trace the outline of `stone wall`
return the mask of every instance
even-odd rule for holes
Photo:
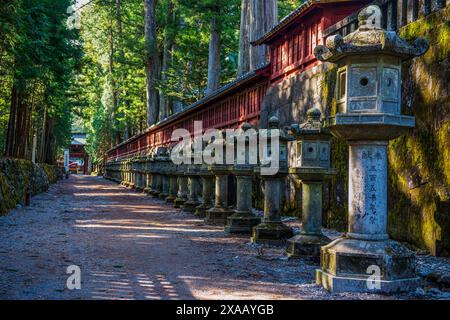
[[[34,164],[30,161],[15,159],[0,158],[0,215],[6,214],[9,210],[13,209],[19,204],[25,204],[27,194],[34,195],[47,191],[50,184],[55,183],[62,177],[62,172],[59,167],[45,164],[39,165]]]
[[[389,149],[390,171],[390,202],[389,231],[394,238],[407,241],[429,250],[436,255],[450,255],[450,95],[450,6],[404,27],[400,33],[406,39],[423,36],[430,40],[431,48],[423,58],[416,59],[404,66],[403,101],[404,114],[412,114],[416,116],[416,127],[413,132],[392,142]]]

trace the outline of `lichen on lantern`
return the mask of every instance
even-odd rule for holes
[[[346,140],[349,145],[348,231],[345,237],[336,240],[321,249],[321,269],[317,270],[317,282],[331,291],[394,292],[414,289],[420,283],[414,272],[414,255],[400,243],[390,240],[387,231],[387,176],[388,158],[387,149],[389,140],[397,138],[415,126],[415,116],[401,115],[401,86],[402,62],[424,54],[430,48],[426,39],[418,38],[410,42],[401,38],[394,32],[381,29],[382,14],[379,7],[372,5],[362,10],[359,15],[359,29],[345,37],[337,35],[328,38],[325,46],[318,46],[315,51],[318,60],[335,63],[338,67],[335,96],[337,107],[336,113],[327,118],[327,127],[334,136]],[[379,286],[369,288],[366,280],[370,275],[367,271],[371,265],[379,268],[381,273]],[[333,261],[339,261],[339,265],[334,264]]]

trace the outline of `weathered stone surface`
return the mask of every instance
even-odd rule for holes
[[[280,245],[284,245],[287,240],[293,236],[293,232],[291,228],[279,221],[278,222],[274,221],[270,221],[266,222],[264,221],[255,227],[254,226],[252,240],[256,244],[276,245],[276,246]]]
[[[414,290],[420,283],[420,278],[416,277],[415,272],[415,263],[414,254],[405,247],[397,242],[392,240],[378,241],[368,241],[356,239],[341,238],[321,248],[321,270],[317,270],[317,283],[322,285],[328,290],[334,292],[348,291],[355,292],[378,292],[389,293]],[[373,273],[370,268],[374,266],[380,270],[380,279],[381,288],[370,287]]]
[[[200,173],[202,181],[202,203],[198,206],[197,206],[195,211],[195,215],[200,218],[205,218],[206,216],[206,211],[210,209],[213,205],[213,201],[212,200],[214,193],[214,176],[211,174],[206,170],[205,170]]]
[[[302,233],[287,240],[287,246],[286,251],[287,255],[291,258],[309,257],[313,257],[320,258],[320,253],[321,247],[327,245],[332,241],[329,238],[321,234],[306,234]]]
[[[177,197],[174,202],[174,207],[177,208],[181,208],[181,207],[188,199],[188,180],[187,178],[182,171],[182,168],[179,168],[178,175],[178,192]]]
[[[448,211],[439,208],[450,198],[450,162],[445,160],[450,158],[450,108],[450,100],[448,82],[449,75],[450,31],[449,19],[450,15],[450,6],[406,26],[399,31],[400,36],[412,41],[417,36],[425,37],[430,43],[430,48],[425,55],[402,64],[402,96],[401,105],[402,113],[416,116],[416,127],[388,144],[388,192],[389,196],[388,207],[388,234],[394,239],[411,243],[436,255],[448,255],[450,251],[450,221]],[[348,173],[347,144],[341,139],[334,139],[332,147],[332,166],[338,169],[338,174],[331,182],[330,209],[326,211],[325,224],[329,227],[345,231],[347,223],[347,209]],[[324,89],[328,94],[327,112],[334,115],[337,110],[334,95],[334,85],[338,70],[330,70]]]
[[[195,213],[196,209],[200,204],[199,198],[198,196],[200,188],[199,177],[197,173],[191,171],[188,175],[188,179],[189,193],[188,200],[183,204],[183,209],[191,213]]]

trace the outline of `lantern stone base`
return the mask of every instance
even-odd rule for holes
[[[421,279],[419,278],[399,279],[390,281],[382,280],[379,281],[379,289],[368,289],[368,282],[367,278],[338,277],[319,269],[320,270],[316,270],[316,283],[322,286],[328,291],[333,293],[350,292],[367,293],[390,294],[404,292],[413,291],[421,285]]]
[[[176,199],[176,197],[174,196],[170,196],[169,194],[169,196],[165,198],[165,201],[168,203],[174,203]]]
[[[227,222],[228,217],[232,215],[234,212],[228,208],[214,207],[206,211],[205,223],[209,224],[218,225],[225,225]]]
[[[322,286],[330,292],[355,292],[384,293],[388,294],[415,290],[420,284],[420,278],[416,277],[415,272],[415,258],[413,253],[401,244],[393,240],[373,241],[345,238],[340,238],[321,248],[321,269],[316,271],[316,283]]]
[[[253,228],[252,242],[259,244],[277,245],[281,245],[285,243],[287,239],[293,236],[293,232],[292,229],[281,222],[264,222]]]
[[[252,234],[254,227],[261,223],[261,219],[255,216],[249,212],[239,212],[237,211],[227,219],[227,224],[224,230],[229,233],[233,233]]]
[[[181,208],[187,200],[186,198],[176,198],[174,202],[174,208]]]
[[[197,201],[189,200],[185,202],[183,206],[183,210],[184,210],[191,213],[195,213],[196,209],[199,205],[200,203]]]
[[[206,211],[210,209],[212,207],[210,206],[205,206],[203,203],[195,208],[195,213],[194,213],[196,217],[201,218],[205,218],[206,216]]]
[[[287,241],[287,245],[286,252],[289,258],[311,257],[320,258],[320,253],[321,247],[327,245],[332,241],[329,238],[321,234],[300,234],[293,237]]]

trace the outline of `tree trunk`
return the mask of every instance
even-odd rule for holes
[[[220,12],[220,8],[217,8],[211,21],[210,42],[209,50],[208,73],[208,80],[206,92],[206,95],[208,95],[215,91],[219,88],[220,84],[221,67],[220,60],[221,39],[220,30],[220,23],[219,18]]]
[[[147,124],[150,126],[154,124],[158,121],[159,105],[159,95],[156,87],[159,71],[159,59],[157,47],[156,18],[155,14],[156,0],[145,0],[144,4],[145,16],[145,45],[146,55],[145,60],[146,82],[146,92],[147,114]]]
[[[251,11],[250,24],[250,40],[255,41],[273,28],[278,22],[278,11],[277,0],[250,0]],[[266,63],[268,50],[267,46],[263,45],[259,46],[250,46],[250,69],[254,70]]]
[[[250,0],[242,0],[241,9],[240,37],[239,44],[238,69],[238,77],[246,73],[250,70],[250,42],[249,38],[250,20]]]

